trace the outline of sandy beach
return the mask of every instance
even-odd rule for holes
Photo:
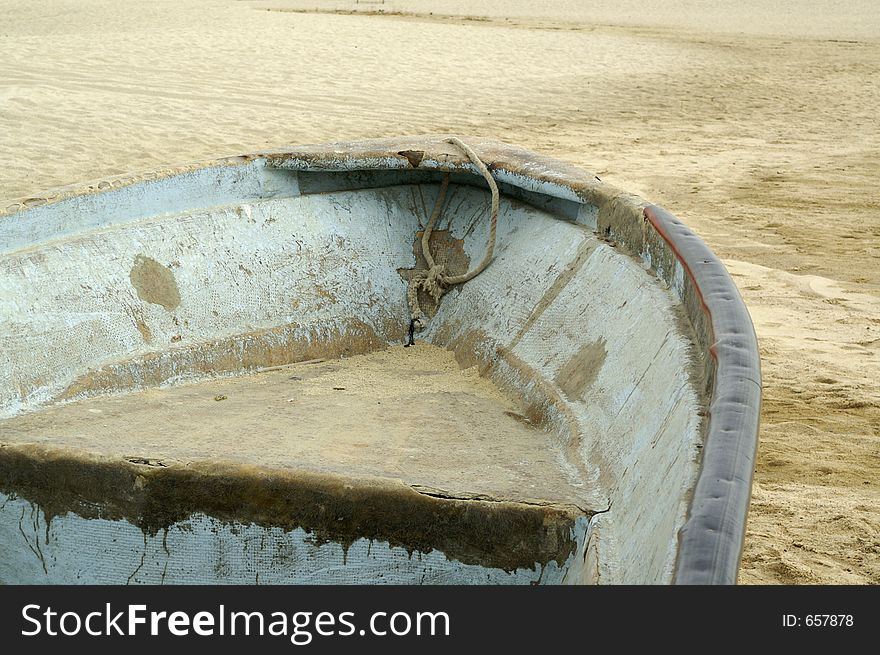
[[[139,2],[109,0],[0,1],[0,208],[56,187],[124,173],[165,169],[184,162],[299,144],[400,135],[454,133],[495,138],[572,162],[610,182],[669,208],[700,234],[728,266],[751,312],[761,345],[764,391],[761,438],[740,583],[880,583],[880,123],[880,6],[873,0],[848,1],[846,12],[821,0],[681,2],[623,0],[610,6],[571,1],[536,3],[525,0],[154,0]]]

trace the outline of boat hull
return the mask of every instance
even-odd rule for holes
[[[734,582],[741,546],[757,435],[760,377],[754,331],[735,288],[717,258],[674,217],[575,168],[509,146],[469,139],[500,185],[502,196],[496,257],[483,274],[446,295],[419,339],[452,352],[461,368],[477,370],[517,406],[514,413],[547,438],[526,454],[507,448],[511,463],[546,453],[560,484],[526,494],[520,472],[483,467],[455,480],[422,468],[328,458],[265,459],[262,432],[242,426],[241,445],[180,455],[185,430],[165,443],[159,433],[123,449],[113,447],[127,428],[88,442],[33,419],[110,398],[197,385],[218,377],[255,375],[299,362],[360,357],[405,345],[410,319],[406,298],[407,277],[423,263],[418,242],[444,175],[451,175],[451,193],[435,240],[449,266],[464,269],[481,259],[488,235],[488,190],[472,164],[442,138],[335,144],[198,164],[151,179],[129,179],[59,192],[45,204],[30,201],[0,217],[0,285],[5,297],[0,316],[6,338],[0,430],[0,542],[6,546],[0,576],[4,582],[196,583],[200,582],[595,583]],[[481,437],[504,441],[503,428]]]

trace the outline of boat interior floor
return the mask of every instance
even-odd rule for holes
[[[264,369],[247,375],[214,378],[117,395],[96,397],[56,405],[0,422],[0,442],[82,450],[98,456],[155,466],[179,466],[208,461],[361,478],[396,479],[420,492],[443,498],[497,500],[531,504],[584,507],[582,483],[566,469],[563,450],[553,434],[531,424],[515,403],[473,367],[461,369],[451,351],[419,342],[413,347],[396,346],[367,354],[332,360],[314,360]]]

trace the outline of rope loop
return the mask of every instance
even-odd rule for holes
[[[464,283],[474,278],[487,268],[493,257],[496,238],[497,219],[499,206],[499,191],[494,179],[485,165],[471,148],[457,138],[453,137],[446,141],[456,146],[467,156],[488,183],[492,194],[490,230],[486,252],[482,261],[472,271],[456,276],[450,276],[446,274],[444,265],[437,265],[430,249],[430,237],[441,213],[449,183],[449,172],[443,178],[437,200],[421,239],[422,251],[428,269],[413,273],[409,281],[407,296],[411,317],[411,329],[422,330],[427,326],[427,319],[421,309],[418,299],[419,290],[425,291],[438,306],[442,297],[452,286]]]

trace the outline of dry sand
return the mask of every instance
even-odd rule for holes
[[[880,583],[880,120],[880,6],[873,0],[848,1],[845,11],[821,0],[706,2],[623,1],[610,3],[449,0],[354,1],[116,0],[1,0],[0,41],[0,205],[57,186],[125,172],[162,168],[173,163],[290,144],[405,134],[453,132],[498,138],[571,161],[673,210],[703,236],[729,266],[755,319],[763,356],[765,390],[762,433],[741,581],[748,583]],[[326,13],[332,9],[397,12],[386,16]]]

